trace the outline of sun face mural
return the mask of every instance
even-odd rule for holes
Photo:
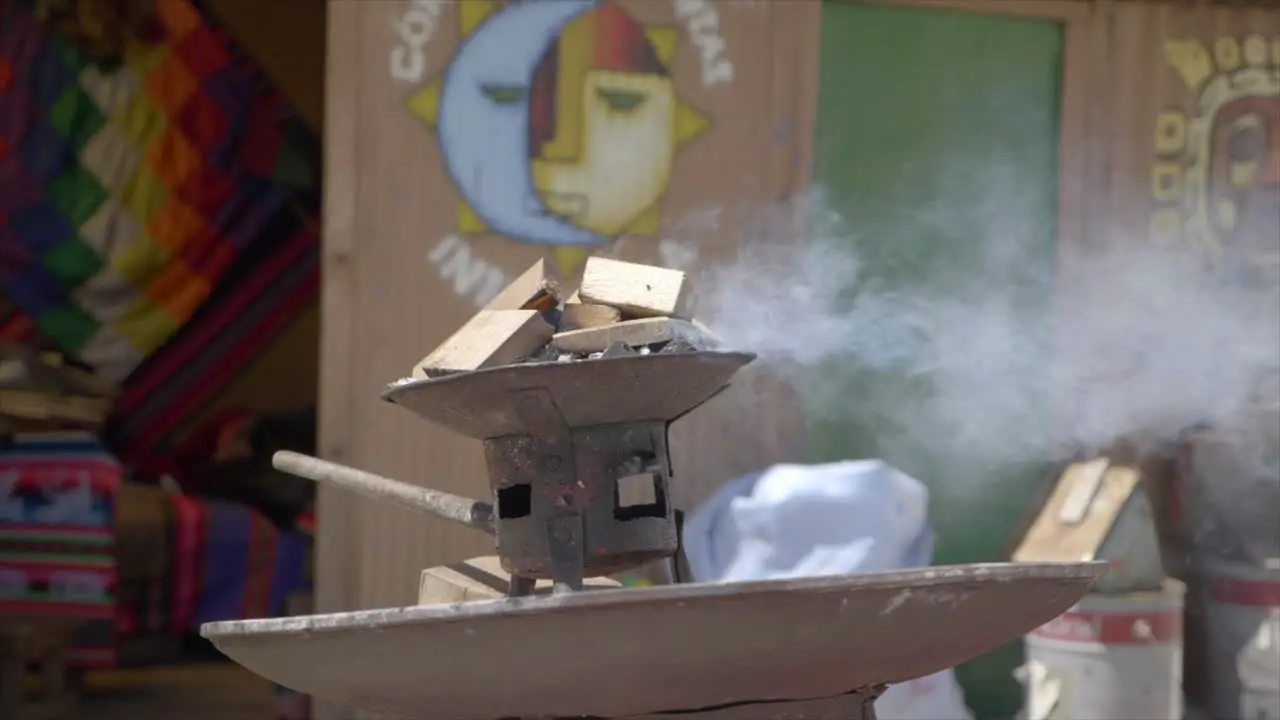
[[[519,242],[554,246],[557,270],[566,275],[576,271],[592,249],[619,237],[654,235],[661,217],[661,204],[676,165],[678,149],[708,129],[708,119],[677,96],[670,65],[680,37],[675,27],[644,27],[617,4],[580,0],[463,0],[455,9],[462,40],[446,69],[411,96],[410,109],[435,131],[447,171],[462,197],[455,228],[460,235],[497,234]]]
[[[1189,110],[1166,110],[1158,116],[1155,138],[1158,159],[1154,169],[1152,193],[1158,204],[1151,222],[1154,236],[1182,235],[1229,278],[1260,286],[1270,294],[1280,295],[1280,37],[1268,38],[1254,35],[1241,38],[1223,37],[1209,43],[1198,40],[1172,40],[1165,43],[1165,56],[1194,98]]]

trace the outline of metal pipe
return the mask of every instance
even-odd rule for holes
[[[420,511],[476,529],[491,535],[495,533],[493,522],[493,507],[489,503],[417,486],[291,451],[277,451],[273,457],[273,465],[277,470],[320,483],[330,483],[377,500],[389,502]]]

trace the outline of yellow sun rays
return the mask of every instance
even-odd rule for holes
[[[683,102],[677,102],[672,119],[672,146],[668,151],[673,152],[710,128],[709,119],[695,108]],[[409,98],[408,105],[411,112],[434,131],[439,118],[443,75],[439,74]],[[465,0],[458,4],[458,25],[462,37],[469,35],[491,14],[504,6],[500,0]],[[552,154],[560,157],[576,155],[581,146],[580,118],[571,118],[565,127],[557,128],[556,136],[547,146],[539,149],[540,154]],[[663,65],[670,66],[679,43],[679,29],[672,27],[646,27],[643,31]],[[577,271],[591,253],[591,249],[579,246],[560,246],[553,250],[555,264],[562,274],[570,275]],[[651,235],[657,232],[660,209],[656,204],[638,213],[627,225],[626,235]],[[465,234],[479,234],[487,230],[484,222],[464,201],[458,209],[457,230]]]

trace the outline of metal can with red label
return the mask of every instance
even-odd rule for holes
[[[1169,579],[1159,591],[1088,595],[1070,610],[1025,637],[1027,661],[1023,674],[1028,720],[1087,718],[1094,720],[1177,720],[1183,716],[1182,667],[1184,585]]]
[[[1245,718],[1249,720],[1280,720],[1280,563],[1272,567],[1205,561],[1200,574],[1204,601],[1210,685],[1209,692],[1210,709],[1215,717]]]

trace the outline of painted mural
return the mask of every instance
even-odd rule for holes
[[[669,184],[679,169],[681,149],[709,130],[711,119],[680,94],[672,67],[675,55],[687,37],[696,54],[704,87],[732,82],[733,67],[717,34],[716,8],[706,0],[675,0],[673,25],[643,25],[621,3],[592,0],[466,0],[448,7],[416,2],[424,30],[401,35],[405,41],[392,54],[392,76],[414,83],[407,106],[437,141],[445,171],[461,199],[451,233],[437,241],[427,258],[456,284],[460,273],[474,280],[459,288],[480,304],[506,284],[497,264],[480,259],[469,239],[491,235],[547,248],[558,273],[572,276],[591,253],[622,237],[652,237],[657,233]],[[410,39],[439,35],[442,25],[455,22],[459,41],[445,65],[430,73],[410,52]],[[468,259],[469,268],[460,268],[460,257]]]
[[[1280,38],[1251,35],[1240,37],[1223,36],[1209,41],[1197,39],[1169,39],[1164,45],[1164,56],[1191,98],[1186,105],[1161,111],[1156,120],[1154,143],[1157,158],[1153,168],[1151,234],[1158,239],[1181,238],[1228,278],[1257,285],[1266,295],[1263,301],[1274,307],[1280,300]]]

